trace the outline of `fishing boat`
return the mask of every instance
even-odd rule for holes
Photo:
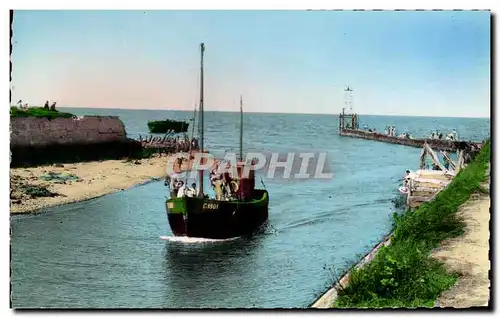
[[[249,235],[257,231],[268,220],[268,211],[269,195],[266,189],[255,189],[255,176],[254,171],[250,169],[249,173],[244,173],[245,166],[252,163],[243,161],[243,104],[242,97],[240,97],[240,151],[236,169],[237,173],[233,179],[236,183],[235,195],[232,199],[210,198],[203,190],[204,170],[200,169],[198,173],[198,180],[199,188],[198,193],[194,196],[171,197],[166,200],[166,209],[169,222],[172,231],[175,236],[182,236],[215,239],[225,239]],[[199,115],[199,151],[204,152],[204,118],[203,61],[205,46],[201,42],[200,47],[201,57]]]

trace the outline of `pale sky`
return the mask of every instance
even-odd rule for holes
[[[490,13],[485,11],[396,12],[278,11],[18,11],[14,13],[12,67],[12,104],[21,99],[41,106],[46,100],[57,101],[60,106],[149,109],[175,109],[192,110],[199,97],[199,42],[206,44],[205,67],[205,109],[238,111],[239,94],[243,94],[246,112],[318,113],[337,114],[343,108],[344,89],[347,84],[354,88],[354,110],[363,114],[481,117],[490,117]]]

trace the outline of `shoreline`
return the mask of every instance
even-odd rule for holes
[[[165,178],[167,163],[179,153],[166,156],[155,156],[150,158],[127,161],[128,160],[109,160],[52,165],[22,168],[10,168],[11,197],[10,202],[10,215],[16,215],[37,214],[44,209],[62,205],[90,200],[145,184]],[[25,193],[27,187],[43,187],[55,196],[43,196],[33,197]],[[40,176],[47,176],[48,172],[70,176],[75,180],[54,180],[48,181],[42,180]]]
[[[105,193],[92,197],[65,202],[60,202],[44,206],[32,210],[14,211],[16,212],[11,211],[10,214],[11,217],[20,216],[39,215],[47,213],[46,209],[48,209],[70,204],[84,202],[100,198],[105,196],[123,191],[129,190],[133,188],[145,185],[154,182],[160,181],[163,179],[154,177],[153,178],[137,184],[131,186],[127,188]],[[12,208],[12,202],[11,205]]]
[[[413,212],[406,213],[396,219],[396,241],[389,235],[335,281],[329,289],[313,302],[311,308],[373,308],[444,307],[467,308],[475,306],[488,306],[491,284],[488,276],[491,269],[489,258],[489,239],[490,203],[489,184],[491,180],[490,146],[489,142],[472,163],[444,189],[442,194]],[[448,217],[447,221],[422,232],[421,226],[432,220],[436,221],[435,213],[439,214],[438,221]],[[408,299],[407,293],[400,294],[401,288],[413,288],[420,285],[420,295]],[[373,281],[385,282],[384,289],[373,287]],[[398,271],[398,276],[388,275],[387,268]],[[411,270],[417,263],[419,267],[418,271]],[[350,278],[355,275],[355,282],[351,285]],[[423,236],[418,242],[413,238]],[[462,235],[453,235],[462,230]],[[395,277],[390,280],[388,285],[387,277]],[[419,251],[417,246],[423,249]]]

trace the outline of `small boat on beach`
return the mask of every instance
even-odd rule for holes
[[[214,198],[210,198],[204,191],[203,187],[205,174],[203,169],[198,170],[198,178],[199,190],[190,196],[184,195],[172,196],[166,200],[166,210],[171,230],[175,236],[181,236],[214,239],[225,239],[249,235],[257,231],[268,220],[268,211],[269,195],[267,189],[255,189],[255,177],[253,169],[245,169],[246,166],[254,162],[243,161],[242,139],[243,133],[243,102],[240,98],[240,150],[239,159],[234,170],[236,173],[230,177],[224,177],[224,180],[229,180],[223,187],[226,191],[226,195],[222,196],[218,195]],[[203,42],[200,46],[201,52],[201,59],[199,117],[199,150],[204,153],[204,137],[203,78],[203,58],[205,48]],[[221,190],[221,181],[217,181],[211,185],[218,186],[217,190]]]

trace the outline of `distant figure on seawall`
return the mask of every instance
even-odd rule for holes
[[[55,111],[56,110],[55,105],[56,107],[56,102],[55,102],[50,106],[50,110]]]

